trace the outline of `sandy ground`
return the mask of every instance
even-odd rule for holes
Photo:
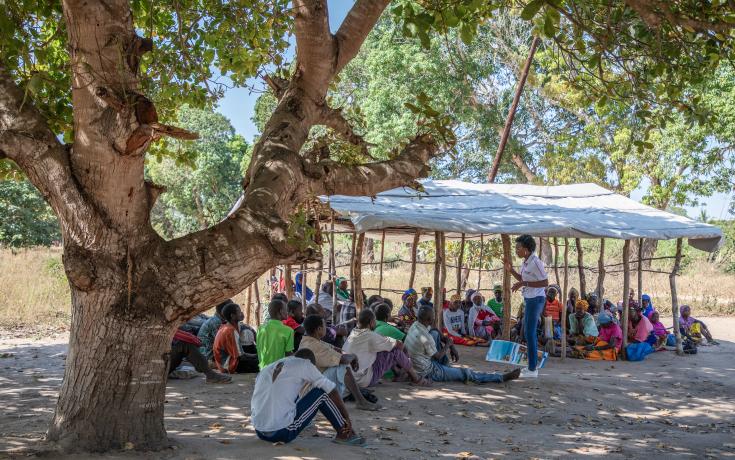
[[[594,455],[609,458],[735,458],[735,318],[704,318],[723,345],[701,348],[696,356],[677,357],[671,352],[656,353],[643,362],[606,363],[551,359],[541,373],[541,379],[497,385],[436,384],[431,388],[416,388],[394,383],[381,384],[376,392],[386,409],[376,413],[351,411],[356,428],[370,440],[365,449],[333,445],[328,423],[318,415],[317,425],[291,444],[275,446],[257,439],[249,421],[249,402],[255,375],[237,375],[231,385],[205,385],[203,378],[169,381],[166,405],[166,425],[173,447],[156,453],[121,452],[98,456],[75,455],[64,458],[161,459],[323,458],[327,459],[376,458],[587,458]],[[50,420],[62,377],[67,337],[24,338],[0,336],[0,458],[60,458],[55,452],[44,452],[43,435]],[[491,368],[482,360],[485,350],[461,348],[462,363],[477,368]]]

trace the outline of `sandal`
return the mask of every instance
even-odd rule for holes
[[[338,444],[348,445],[353,446],[365,446],[366,442],[365,438],[362,437],[353,432],[348,438],[339,438],[337,437],[333,438],[332,442]]]

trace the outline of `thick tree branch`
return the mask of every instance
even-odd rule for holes
[[[324,97],[327,88],[334,74],[335,55],[335,42],[329,28],[327,0],[294,0],[295,14],[295,21],[294,26],[297,48],[297,57],[298,69],[296,77],[309,96],[316,101]]]
[[[528,183],[533,183],[537,180],[537,175],[533,172],[522,157],[518,154],[514,153],[511,158],[513,162],[518,168],[524,176]]]
[[[350,143],[359,147],[363,155],[374,160],[374,159],[370,154],[368,149],[369,145],[362,136],[356,133],[348,120],[344,116],[341,109],[335,109],[328,107],[325,105],[323,109],[323,113],[321,122],[326,126],[332,129]]]
[[[355,57],[367,36],[374,27],[384,10],[390,2],[390,0],[357,0],[346,17],[335,35],[338,47],[335,74],[340,72],[343,67]]]
[[[625,0],[625,4],[635,11],[651,29],[659,29],[665,21],[674,27],[678,27],[688,28],[704,34],[717,33],[726,35],[735,27],[735,23],[723,21],[712,22],[689,17],[675,13],[671,8],[668,0]]]

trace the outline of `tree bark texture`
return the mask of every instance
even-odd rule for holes
[[[72,321],[69,352],[63,382],[48,438],[73,449],[100,451],[132,445],[139,450],[166,446],[163,418],[167,357],[174,331],[181,322],[242,291],[273,266],[312,262],[318,255],[306,245],[293,245],[293,236],[306,239],[307,232],[291,223],[294,211],[312,196],[338,194],[372,196],[387,189],[411,185],[430,171],[428,164],[439,148],[429,134],[417,135],[391,160],[354,166],[341,164],[328,158],[319,160],[302,155],[301,150],[313,125],[334,125],[340,114],[327,104],[326,93],[335,76],[352,59],[390,1],[386,0],[357,0],[335,35],[330,32],[326,0],[295,0],[287,14],[293,14],[296,43],[296,70],[278,93],[278,103],[254,148],[243,182],[243,195],[229,217],[212,227],[166,242],[150,226],[150,211],[163,188],[144,180],[145,153],[150,145],[164,135],[193,140],[197,135],[160,123],[154,103],[144,94],[138,76],[141,55],[152,50],[155,41],[137,36],[129,0],[94,2],[63,0],[62,5],[69,47],[74,129],[73,144],[62,144],[24,90],[18,87],[9,71],[0,64],[0,154],[16,163],[58,215],[64,244],[64,265],[72,296]],[[359,142],[358,137],[350,135],[349,142]]]

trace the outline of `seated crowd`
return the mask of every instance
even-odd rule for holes
[[[515,379],[521,375],[520,369],[502,374],[479,371],[454,365],[460,358],[456,346],[487,346],[500,336],[504,315],[503,288],[495,284],[492,297],[487,302],[481,292],[469,289],[464,296],[452,295],[442,306],[442,330],[436,328],[433,289],[421,288],[421,296],[412,288],[402,293],[402,304],[395,316],[392,300],[379,296],[363,297],[365,307],[358,314],[353,295],[342,277],[322,284],[318,298],[301,284],[303,278],[299,272],[295,280],[295,298],[290,300],[282,293],[273,294],[263,321],[257,331],[245,323],[242,308],[229,299],[216,306],[213,317],[200,315],[183,325],[174,335],[169,368],[172,375],[185,357],[198,373],[205,373],[207,383],[229,383],[234,373],[258,373],[251,403],[252,421],[258,437],[269,442],[291,442],[308,425],[318,410],[328,419],[336,433],[334,442],[360,446],[366,441],[354,432],[344,401],[354,401],[358,409],[373,411],[381,408],[372,389],[383,379],[429,387],[433,382],[500,383]],[[568,356],[592,360],[617,360],[623,343],[621,301],[617,306],[608,300],[601,301],[594,293],[583,297],[574,289],[570,290],[567,304],[562,307],[559,285],[545,288],[546,297],[539,321],[539,342],[557,344],[561,337],[561,317],[567,315]],[[640,306],[630,293],[627,356],[642,359],[648,353],[665,347],[672,340],[647,294]],[[689,306],[682,306],[679,327],[682,336],[692,342],[707,341],[716,344],[704,323],[692,317]],[[522,309],[516,318],[508,318],[514,330],[512,338],[519,341],[524,337]],[[311,389],[305,393],[301,391],[306,385]]]

